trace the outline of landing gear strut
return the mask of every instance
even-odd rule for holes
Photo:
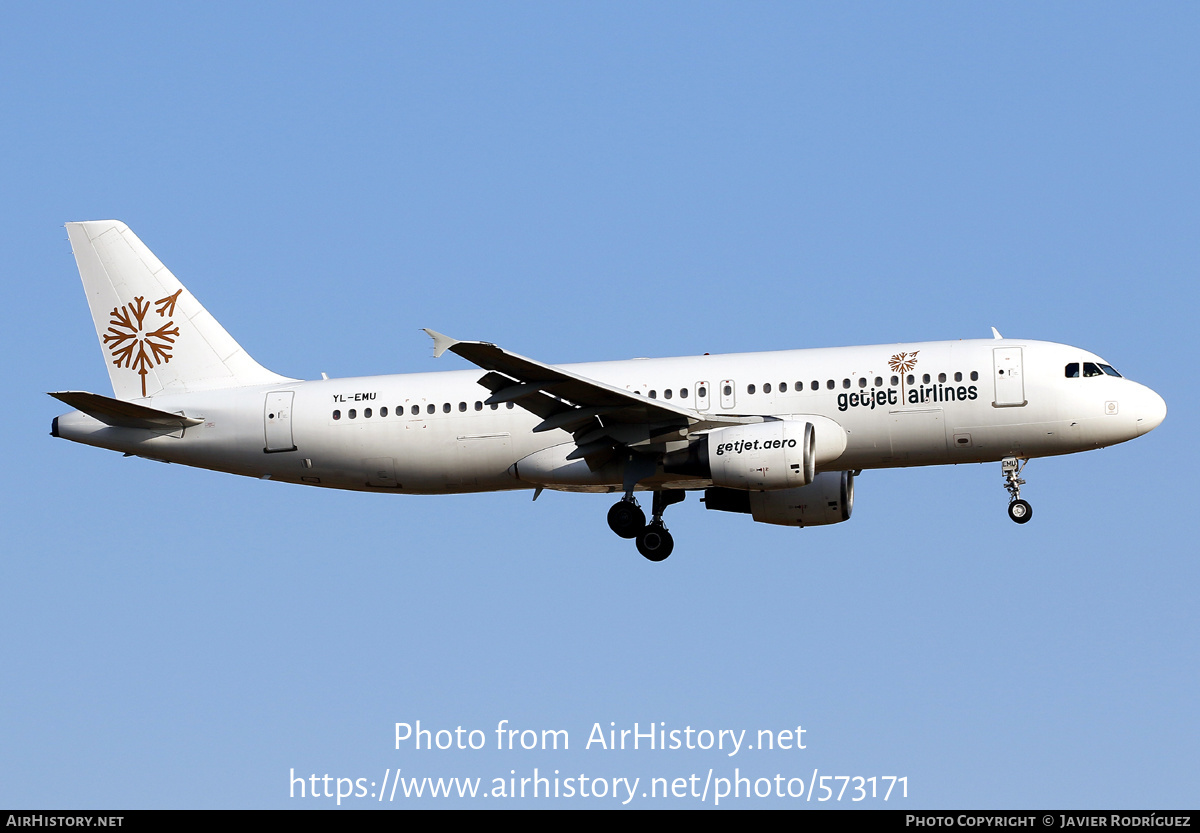
[[[1005,487],[1010,495],[1010,502],[1008,508],[1008,514],[1011,520],[1019,524],[1024,524],[1032,518],[1033,511],[1031,505],[1026,501],[1020,498],[1020,488],[1026,481],[1019,476],[1024,466],[1029,461],[1011,457],[1002,459],[1002,471],[1005,482]]]
[[[663,522],[662,516],[668,506],[683,500],[686,494],[683,490],[660,490],[653,493],[652,520],[647,525],[644,513],[631,494],[627,494],[623,499],[611,507],[608,514],[609,527],[619,536],[625,538],[635,538],[638,551],[650,561],[658,562],[667,558],[673,550],[673,539]]]

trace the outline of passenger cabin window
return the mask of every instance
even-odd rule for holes
[[[348,411],[348,415],[349,419],[355,419],[357,415],[357,413],[355,409],[351,409]]]
[[[673,396],[673,390],[668,388],[664,390],[664,398],[670,400]]]
[[[923,384],[927,384],[931,382],[931,378],[930,374],[923,374]]]
[[[1080,363],[1068,363],[1065,368],[1065,378],[1078,378],[1080,374]]]
[[[747,387],[747,394],[755,394],[756,390],[756,386],[753,384],[749,384]]]
[[[881,377],[876,377],[875,380],[875,386],[878,387],[882,387],[883,383],[883,381]]]
[[[431,403],[427,405],[427,414],[431,414],[431,415],[435,413],[436,407],[434,404]]]
[[[654,399],[658,398],[657,397],[657,392],[655,389],[651,389],[648,393],[649,398]]]
[[[867,379],[864,377],[860,377],[859,380],[859,387],[861,388],[865,388],[867,384]]]
[[[366,408],[363,414],[364,418],[370,418],[372,415],[372,409],[370,408]]]
[[[334,420],[340,420],[341,416],[341,411],[339,410],[334,410],[332,416]]]
[[[970,377],[971,381],[978,381],[979,374],[975,371],[970,372]]]
[[[831,379],[827,381],[827,389],[832,390],[835,388],[835,381]]]
[[[819,390],[820,385],[818,381],[815,380],[811,382],[811,390],[815,391]]]
[[[915,381],[915,377],[913,374],[909,374],[906,381],[908,385],[913,385]]]
[[[891,386],[898,386],[900,383],[899,376],[893,375],[890,381]]]
[[[474,404],[474,411],[480,411],[483,409],[483,405],[482,401],[477,400]]]
[[[770,383],[765,383],[763,386],[763,390],[764,394],[768,394],[772,392],[772,387]]]
[[[782,381],[779,385],[779,390],[782,394],[787,392],[787,383]]]
[[[954,381],[957,382],[961,382],[963,377],[961,372],[956,372],[954,375]]]
[[[388,408],[385,406],[380,408],[380,417],[388,417]]]
[[[418,405],[411,405],[411,415],[419,415],[420,409]]]
[[[851,384],[850,379],[846,378],[845,378],[842,384],[843,388],[847,389],[850,388]]]

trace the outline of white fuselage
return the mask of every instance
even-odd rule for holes
[[[826,417],[846,431],[845,451],[822,470],[838,471],[1051,456],[1106,446],[1132,439],[1160,424],[1166,412],[1163,400],[1149,388],[1115,375],[1068,376],[1064,369],[1071,363],[1104,363],[1099,357],[1077,348],[1048,342],[988,339],[619,361],[563,366],[576,374],[706,414]],[[563,458],[575,446],[571,435],[562,429],[533,433],[541,418],[512,403],[485,405],[490,392],[478,383],[483,371],[473,370],[294,382],[191,393],[163,393],[140,402],[161,411],[203,418],[202,424],[168,433],[111,427],[77,411],[58,418],[55,431],[64,438],[156,459],[245,475],[335,488],[420,493],[467,492],[544,487],[599,491],[621,490],[621,476],[612,469],[557,479],[545,469],[522,471],[521,460],[561,445]],[[660,476],[638,484],[640,489],[669,482],[676,487],[701,488],[708,482]]]

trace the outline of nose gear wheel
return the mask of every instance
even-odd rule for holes
[[[1029,521],[1032,516],[1032,508],[1028,502],[1024,500],[1019,499],[1013,501],[1009,504],[1008,511],[1009,517],[1015,522],[1019,524],[1023,524]]]

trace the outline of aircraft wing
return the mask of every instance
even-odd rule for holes
[[[434,343],[435,358],[448,350],[488,371],[478,382],[493,392],[486,404],[511,402],[541,417],[542,421],[533,430],[537,432],[560,429],[572,432],[578,447],[570,458],[586,458],[590,464],[597,464],[594,455],[608,456],[618,446],[659,451],[664,443],[684,440],[690,433],[720,426],[764,421],[760,416],[711,415],[667,401],[649,398],[570,371],[513,353],[488,342],[459,341],[426,328]]]

